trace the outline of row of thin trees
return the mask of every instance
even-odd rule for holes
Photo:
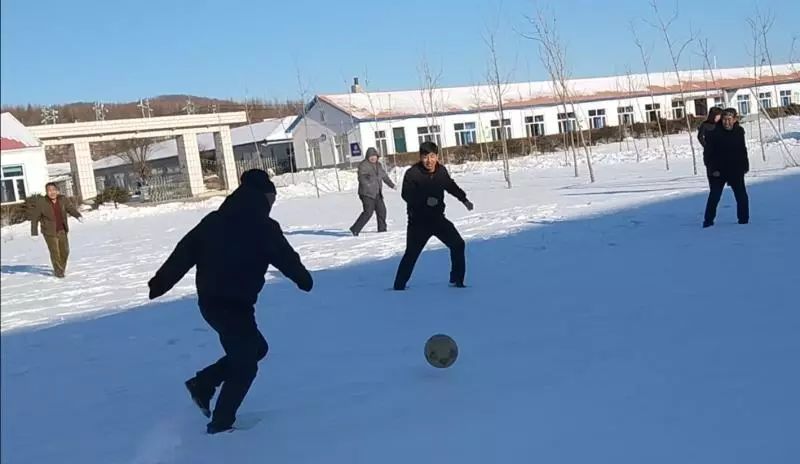
[[[710,39],[701,37],[691,29],[686,37],[679,37],[675,27],[678,16],[677,6],[668,17],[662,14],[656,0],[648,0],[651,16],[630,22],[632,41],[640,56],[646,82],[646,92],[634,82],[629,65],[626,72],[627,82],[618,84],[618,88],[631,99],[644,96],[649,98],[654,110],[658,114],[654,84],[651,80],[651,61],[654,45],[647,46],[642,39],[637,26],[642,23],[655,31],[663,42],[663,48],[669,57],[682,104],[682,117],[692,154],[693,174],[698,174],[698,163],[691,117],[686,107],[686,76],[680,73],[680,64],[691,51],[702,59],[704,72],[709,72],[715,93],[720,90],[715,76]],[[572,138],[573,142],[566,144],[571,151],[575,177],[580,177],[577,146],[584,156],[590,182],[597,180],[592,164],[591,131],[585,131],[576,103],[580,93],[570,85],[571,76],[566,43],[559,31],[559,21],[554,13],[541,9],[532,16],[525,16],[527,30],[519,31],[519,35],[536,43],[538,57],[552,84],[553,97],[566,115],[564,136]],[[502,68],[497,40],[498,28],[496,24],[483,35],[488,59],[486,77],[482,83],[487,84],[491,95],[490,105],[482,105],[479,87],[474,87],[474,105],[480,121],[482,110],[490,111],[498,116],[504,177],[508,188],[512,187],[508,153],[507,134],[504,123],[509,84],[514,67]],[[756,117],[762,157],[766,161],[761,121],[764,117],[781,141],[782,126],[779,118],[775,124],[767,114],[757,94],[759,87],[772,85],[775,98],[779,97],[768,38],[775,17],[758,11],[754,17],[747,20],[752,32],[752,47],[749,51],[753,59],[753,86],[750,90],[757,103]],[[424,57],[418,69],[421,83],[420,95],[428,126],[439,126],[437,119],[445,105],[444,94],[440,89],[441,69],[434,71]],[[655,121],[666,170],[671,170],[669,142],[661,117],[655,116]],[[786,145],[782,143],[786,167],[800,165]],[[794,59],[795,37],[792,41],[790,61]],[[762,74],[764,63],[769,70],[769,75]],[[725,105],[729,104],[723,90],[722,97]],[[639,148],[633,140],[638,159]],[[572,123],[570,113],[575,115]]]

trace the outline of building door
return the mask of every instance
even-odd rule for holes
[[[695,112],[695,116],[707,116],[708,112],[708,103],[706,98],[701,98],[703,99],[698,99],[694,100]]]
[[[407,148],[405,135],[405,131],[403,127],[398,128],[393,128],[393,135],[395,147],[395,153],[407,153]]]

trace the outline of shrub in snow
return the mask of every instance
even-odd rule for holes
[[[93,209],[97,209],[103,204],[109,202],[113,203],[116,209],[119,203],[127,203],[130,198],[130,193],[125,189],[117,187],[108,187],[95,198],[93,206]]]

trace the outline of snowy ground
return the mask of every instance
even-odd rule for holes
[[[272,347],[239,417],[262,419],[252,430],[212,437],[203,434],[205,421],[183,391],[182,381],[221,354],[218,342],[197,313],[192,275],[158,303],[148,303],[146,282],[182,235],[222,200],[89,212],[85,224],[72,223],[69,275],[64,281],[51,277],[44,243],[30,237],[27,223],[2,230],[2,463],[10,463],[300,463],[519,462],[788,463],[799,462],[800,392],[800,317],[797,300],[800,169],[785,169],[777,143],[769,143],[764,164],[756,144],[751,143],[751,225],[736,225],[732,195],[726,191],[714,229],[700,229],[707,185],[703,176],[693,176],[688,139],[685,135],[670,138],[671,172],[664,171],[657,142],[639,146],[645,161],[636,164],[633,149],[613,144],[595,150],[597,183],[588,184],[584,165],[577,180],[561,154],[512,161],[514,189],[505,189],[498,163],[475,163],[451,169],[477,207],[471,214],[451,198],[447,212],[468,240],[468,290],[447,288],[448,255],[435,240],[421,258],[407,293],[388,292],[404,243],[405,212],[398,192],[387,193],[390,232],[351,237],[345,232],[359,211],[352,174],[340,173],[341,194],[332,172],[319,172],[324,194],[317,200],[306,176],[280,191],[274,214],[316,278],[315,290],[306,296],[278,276],[264,287],[257,319]],[[459,341],[460,358],[450,370],[435,370],[425,364],[421,347],[430,334],[446,332]],[[800,157],[800,117],[788,123],[794,155]]]

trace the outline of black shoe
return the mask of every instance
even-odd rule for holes
[[[351,233],[354,237],[356,237],[360,234],[359,233],[352,229],[349,229]]]
[[[738,224],[748,224],[749,222],[749,220],[740,220],[739,219]]]
[[[226,426],[215,424],[212,420],[207,426],[207,434],[215,434],[223,432],[233,432],[233,426]]]
[[[702,226],[703,228],[707,228],[712,226],[715,224],[712,222],[704,222]]]
[[[450,285],[451,287],[458,288],[466,288],[466,285],[462,282],[451,282]]]
[[[210,402],[215,392],[215,388],[205,389],[201,386],[195,378],[191,378],[185,382],[185,385],[190,394],[192,399],[199,408],[206,418],[211,418]]]
[[[406,287],[405,286],[401,286],[397,284],[395,284],[393,288],[396,291],[405,291],[406,289]]]

